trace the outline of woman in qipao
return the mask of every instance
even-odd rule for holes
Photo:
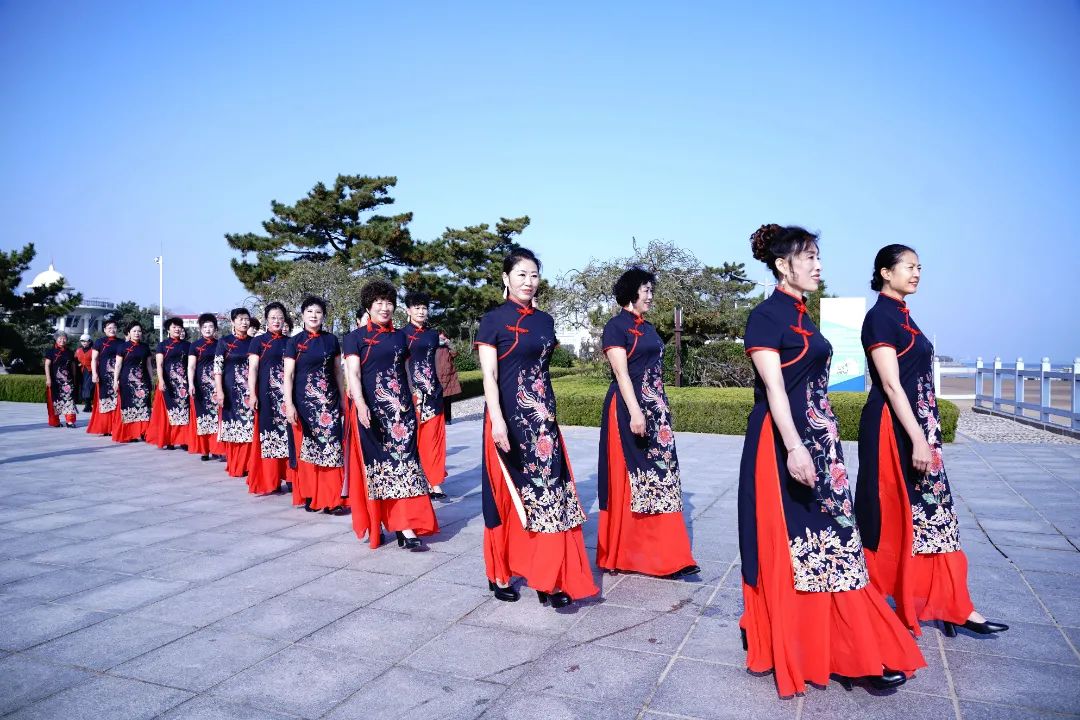
[[[233,477],[242,477],[248,474],[251,460],[251,446],[254,430],[254,411],[248,404],[248,352],[251,341],[249,333],[250,315],[246,308],[235,308],[230,313],[234,333],[220,339],[215,349],[214,361],[215,401],[221,410],[218,439],[223,446],[226,459],[226,472]]]
[[[303,330],[288,340],[284,352],[283,395],[287,420],[293,429],[297,470],[295,483],[299,485],[298,493],[309,511],[323,510],[327,514],[341,515],[347,512],[343,496],[344,464],[343,429],[344,397],[344,378],[341,360],[341,349],[337,336],[322,329],[327,306],[321,298],[307,297],[301,305]]]
[[[142,340],[144,330],[140,322],[136,321],[129,324],[125,332],[127,341],[121,346],[114,369],[113,385],[119,401],[111,438],[115,443],[133,442],[143,439],[149,425],[152,393],[152,369],[150,347]]]
[[[942,436],[932,369],[934,348],[910,315],[905,299],[917,290],[922,270],[915,250],[895,243],[878,251],[870,287],[881,294],[866,316],[862,329],[862,344],[869,358],[872,386],[860,421],[858,489],[854,506],[866,551],[870,580],[883,594],[893,597],[899,617],[917,636],[920,632],[919,620],[941,620],[947,636],[956,636],[955,625],[982,635],[1008,630],[1008,625],[989,621],[975,610],[967,588],[968,563],[960,544],[958,525],[949,482],[942,459]]]
[[[113,381],[117,355],[124,343],[117,337],[118,322],[112,318],[105,318],[103,326],[104,336],[93,343],[92,360],[92,376],[94,387],[94,397],[92,413],[87,428],[87,433],[108,436],[112,432],[117,406],[117,398],[114,388]]]
[[[75,427],[76,416],[75,381],[75,355],[67,346],[68,338],[65,332],[61,331],[54,336],[54,346],[44,353],[44,365],[48,421],[50,426],[62,427],[61,418],[63,418],[63,425],[69,428]]]
[[[664,344],[652,324],[643,317],[652,304],[655,275],[637,267],[624,272],[613,287],[616,301],[624,309],[605,324],[601,342],[614,376],[603,405],[600,434],[598,477],[600,515],[596,565],[609,571],[623,570],[676,579],[700,573],[692,555],[690,540],[682,513],[681,480],[670,411],[662,380]]]
[[[825,686],[833,674],[848,688],[857,677],[882,690],[904,684],[908,675],[926,664],[914,640],[870,580],[853,509],[837,421],[826,394],[832,347],[809,318],[804,296],[820,287],[820,266],[817,237],[802,228],[764,225],[751,238],[753,255],[771,270],[779,281],[776,291],[751,311],[745,334],[745,347],[755,371],[755,403],[749,417],[741,464],[738,503],[743,582],[744,613],[740,621],[747,654],[747,667],[754,672],[772,671],[781,697],[804,692],[807,682]]]
[[[417,553],[428,549],[419,537],[437,533],[439,528],[428,492],[428,479],[423,470],[417,448],[417,416],[410,391],[406,366],[408,340],[405,331],[394,328],[392,320],[397,298],[395,286],[383,280],[372,280],[361,289],[361,306],[357,312],[359,327],[345,336],[344,344],[351,404],[349,408],[348,479],[353,529],[359,539],[367,535],[372,549],[381,545],[381,527],[396,533],[398,546]]]
[[[209,461],[213,455],[224,460],[224,449],[217,437],[220,416],[215,397],[214,362],[218,340],[215,336],[218,328],[215,314],[203,312],[198,319],[200,338],[191,344],[187,364],[187,371],[191,421],[189,425],[188,452],[201,455],[201,461]]]
[[[445,499],[446,495],[440,487],[446,478],[446,436],[442,389],[436,366],[436,353],[439,347],[440,332],[428,325],[430,298],[426,293],[411,292],[406,295],[405,302],[409,323],[406,328],[408,353],[407,366],[410,384],[418,418],[417,444],[421,463],[429,484],[429,495],[435,499]]]
[[[147,442],[172,451],[178,445],[186,445],[190,436],[191,406],[187,376],[187,367],[190,345],[181,318],[173,317],[165,321],[166,338],[159,343],[156,350],[157,383],[147,436]]]
[[[580,528],[586,520],[577,492],[565,445],[556,418],[555,399],[548,365],[556,343],[553,317],[534,308],[533,299],[540,283],[540,262],[530,250],[516,247],[503,261],[503,277],[507,301],[483,315],[476,339],[483,378],[486,405],[482,455],[482,497],[485,522],[484,551],[489,587],[500,601],[517,601],[520,593],[511,585],[512,576],[522,576],[537,592],[540,602],[558,608],[597,593]]]
[[[252,461],[247,481],[250,494],[265,495],[280,492],[283,482],[288,488],[295,472],[290,466],[290,458],[295,458],[292,433],[285,413],[286,407],[284,391],[284,353],[289,337],[283,332],[289,317],[283,303],[271,302],[264,309],[267,333],[255,337],[249,347],[248,403],[256,412],[253,436]]]

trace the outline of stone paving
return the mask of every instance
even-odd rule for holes
[[[529,589],[515,605],[495,601],[486,590],[481,550],[478,421],[457,422],[448,429],[450,501],[437,506],[443,530],[425,554],[409,554],[391,545],[373,552],[353,538],[348,520],[294,510],[283,496],[252,498],[242,481],[225,477],[222,465],[137,444],[119,446],[76,430],[47,428],[41,406],[0,403],[0,714],[5,717],[110,720],[224,718],[649,718],[1059,718],[1080,715],[1080,446],[987,444],[965,440],[947,448],[946,460],[957,496],[976,607],[1014,627],[1002,636],[946,638],[931,625],[919,640],[930,667],[893,694],[875,696],[862,687],[846,693],[836,682],[793,699],[778,700],[771,677],[747,673],[736,629],[741,603],[735,521],[739,437],[682,434],[678,438],[689,522],[703,575],[695,584],[630,575],[602,576],[603,597],[560,613],[539,605]],[[584,501],[593,511],[586,542],[595,546],[596,429],[564,428]],[[844,447],[854,467],[855,448]]]

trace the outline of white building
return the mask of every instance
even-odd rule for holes
[[[116,304],[108,300],[97,298],[89,298],[84,300],[71,314],[57,318],[54,323],[54,331],[65,331],[73,335],[79,335],[86,333],[92,335],[102,330],[102,322],[105,317],[112,314],[116,308]],[[30,289],[53,284],[60,281],[64,281],[64,276],[55,269],[51,262],[48,269],[38,274],[28,286]],[[64,287],[65,292],[72,290],[65,282]]]

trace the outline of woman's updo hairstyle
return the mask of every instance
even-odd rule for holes
[[[787,260],[813,246],[817,248],[819,236],[799,226],[782,226],[775,224],[765,224],[751,235],[751,245],[754,258],[762,262],[770,269],[777,280],[783,279],[775,261],[782,258]]]
[[[624,307],[638,299],[641,286],[648,284],[656,285],[656,279],[653,273],[638,267],[632,267],[624,272],[613,285],[613,293],[617,303],[620,307]]]
[[[894,268],[900,261],[902,257],[907,251],[917,255],[916,251],[911,247],[901,244],[890,244],[880,249],[875,256],[873,275],[870,284],[871,290],[880,292],[884,287],[885,281],[881,274],[881,270]]]
[[[533,262],[536,266],[539,273],[541,269],[541,263],[537,256],[530,250],[526,248],[518,246],[514,246],[509,254],[504,259],[502,267],[505,274],[509,274],[514,267],[520,262],[527,260]]]

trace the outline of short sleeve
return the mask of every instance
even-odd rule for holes
[[[498,320],[496,316],[496,311],[491,311],[482,316],[475,342],[479,345],[486,345],[498,348],[499,333],[500,329]]]
[[[780,351],[784,329],[784,325],[766,311],[761,305],[750,312],[744,337],[745,352],[749,354],[757,350],[768,350],[776,352]]]
[[[358,331],[351,331],[344,336],[342,340],[342,354],[347,357],[351,355],[356,356],[360,356],[359,347],[359,335]]]
[[[611,348],[621,348],[626,349],[627,345],[627,339],[625,330],[613,319],[607,322],[603,330],[602,337],[602,348],[604,352]]]
[[[163,340],[156,345],[155,354],[166,354],[165,344]]]
[[[894,319],[890,319],[886,313],[871,310],[865,317],[861,334],[862,345],[867,354],[879,347],[890,347],[895,350],[899,349],[899,340],[898,333],[901,325]]]
[[[334,334],[329,334],[330,344],[328,356],[331,357],[336,357],[341,355],[341,344],[338,337]]]
[[[298,355],[298,350],[299,338],[303,337],[303,335],[297,335],[290,338],[286,345],[282,357],[295,360]]]
[[[216,359],[219,357],[224,358],[227,349],[227,345],[226,338],[223,338],[216,343],[214,355]]]

